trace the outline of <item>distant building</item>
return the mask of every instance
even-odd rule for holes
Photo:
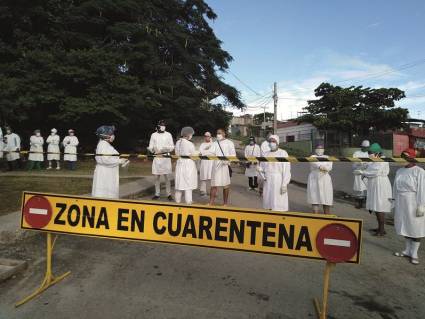
[[[278,123],[277,128],[277,134],[279,137],[281,142],[286,143],[290,142],[303,141],[313,141],[317,139],[318,134],[318,130],[313,124],[309,123],[299,123],[293,120],[288,121],[283,123]]]
[[[251,131],[254,124],[253,120],[253,116],[249,114],[248,114],[237,117],[233,117],[231,123],[230,127],[229,129],[231,134],[235,136],[247,136],[251,134],[252,134]]]

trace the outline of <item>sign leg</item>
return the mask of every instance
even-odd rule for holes
[[[18,307],[34,298],[40,294],[51,286],[60,281],[72,272],[69,271],[57,277],[52,274],[52,256],[54,245],[56,241],[57,236],[52,241],[52,235],[49,231],[47,234],[46,265],[46,270],[44,279],[42,283],[39,288],[30,295],[15,304],[15,307]]]
[[[314,298],[313,302],[316,310],[317,316],[320,319],[326,319],[327,315],[328,296],[329,290],[329,285],[330,273],[332,269],[335,265],[335,263],[329,262],[327,262],[326,265],[324,274],[323,291],[323,295],[322,306],[320,306],[320,304],[317,298]]]

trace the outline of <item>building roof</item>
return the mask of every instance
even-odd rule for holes
[[[306,124],[310,124],[308,123],[303,122],[299,123],[298,122],[294,120],[290,120],[286,122],[280,122],[277,124],[277,128],[284,128],[296,126]]]

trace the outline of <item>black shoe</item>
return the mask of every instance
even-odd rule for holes
[[[152,197],[152,200],[156,200],[160,199],[160,197],[156,195]]]
[[[169,201],[173,201],[174,200],[172,196],[173,195],[170,195],[167,197]]]

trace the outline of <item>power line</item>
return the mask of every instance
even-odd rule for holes
[[[237,80],[248,89],[254,93],[258,96],[262,96],[262,95],[253,89],[247,84],[243,81],[235,74],[232,71],[228,70],[229,73],[234,76],[236,80]]]

